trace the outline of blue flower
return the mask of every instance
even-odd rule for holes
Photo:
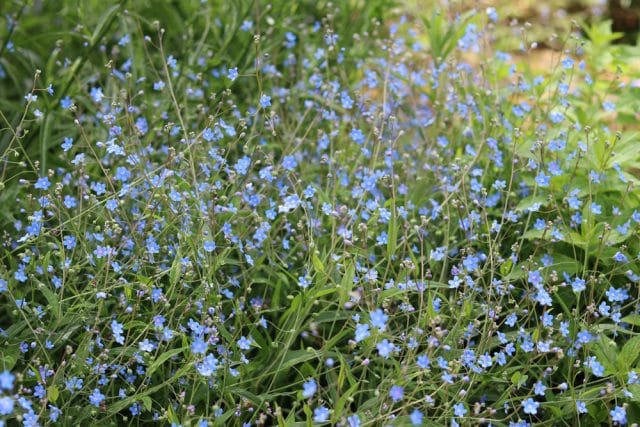
[[[266,108],[271,106],[271,97],[267,95],[263,94],[262,94],[260,98],[260,105],[262,108]]]
[[[0,398],[0,415],[9,415],[13,413],[14,407],[14,401],[11,397],[5,396],[1,397]]]
[[[574,64],[574,60],[572,58],[566,57],[561,61],[561,62],[564,68],[566,69],[570,69],[572,68]]]
[[[357,128],[352,129],[352,130],[350,134],[351,138],[356,144],[361,145],[363,144],[365,140],[365,136],[363,132],[359,129]]]
[[[312,283],[310,279],[304,276],[299,276],[298,279],[298,286],[299,286],[304,289],[308,288],[311,284]]]
[[[47,176],[43,177],[40,177],[37,181],[34,186],[34,188],[43,190],[47,190],[50,186],[51,185],[49,180]]]
[[[585,403],[581,401],[576,401],[576,408],[577,412],[581,414],[588,413],[588,410]]]
[[[348,427],[360,427],[361,423],[360,424],[360,420],[357,414],[356,414],[349,416],[347,419]]]
[[[615,302],[622,302],[626,301],[629,297],[628,291],[626,289],[622,288],[618,288],[610,287],[606,292],[607,299],[612,303]]]
[[[357,325],[356,323],[355,336],[355,341],[358,342],[362,341],[370,336],[370,328],[368,324],[362,324],[358,323]]]
[[[218,368],[218,361],[212,354],[208,354],[204,359],[202,363],[198,364],[196,367],[197,371],[202,375],[206,377],[212,376]]]
[[[537,402],[531,398],[527,398],[523,403],[522,405],[524,413],[533,415],[537,414],[538,407],[541,405]]]
[[[311,398],[316,393],[317,389],[317,384],[315,380],[314,379],[310,379],[310,380],[303,383],[303,389],[302,396],[305,398]]]
[[[616,406],[614,409],[610,410],[610,414],[612,421],[619,423],[621,425],[625,425],[627,422],[626,414],[626,410],[625,408],[620,406]]]
[[[605,369],[603,365],[599,362],[595,356],[591,356],[585,361],[584,365],[590,368],[592,373],[597,377],[603,377]]]
[[[547,388],[541,381],[537,381],[534,385],[534,392],[535,394],[540,396],[544,396],[545,392]]]
[[[496,23],[498,20],[498,14],[495,8],[493,7],[487,7],[486,12],[487,16],[492,23]]]
[[[66,110],[68,110],[73,104],[73,102],[70,97],[66,96],[60,100],[60,106]]]
[[[282,165],[284,169],[288,171],[292,171],[296,168],[297,164],[297,162],[294,156],[290,155],[283,157]]]
[[[422,412],[420,410],[416,409],[410,414],[410,420],[412,424],[412,425],[416,426],[417,425],[421,425],[423,421],[424,416]]]
[[[429,357],[425,355],[419,355],[417,359],[417,364],[420,368],[425,369],[429,369],[431,363]]]
[[[622,253],[618,251],[613,257],[615,261],[622,263],[627,263],[628,261],[628,260],[627,256]]]
[[[104,401],[106,396],[100,392],[100,390],[96,388],[93,392],[89,397],[89,401],[93,406],[100,407],[101,403]]]
[[[467,412],[467,410],[464,405],[465,404],[459,403],[453,406],[454,411],[454,415],[457,417],[464,417]]]
[[[123,328],[123,324],[122,324],[118,322],[114,319],[111,323],[111,327],[114,338],[116,342],[120,344],[124,344]]]
[[[156,349],[156,344],[148,339],[146,338],[138,344],[140,350],[146,352],[151,352]]]
[[[14,383],[15,377],[10,371],[4,370],[0,375],[0,388],[6,390],[12,390],[14,386]]]
[[[239,74],[238,73],[238,68],[236,67],[232,68],[230,68],[227,73],[227,76],[232,82],[236,80]]]
[[[329,417],[330,414],[329,409],[324,406],[322,406],[315,409],[313,415],[313,420],[314,422],[323,423],[328,421]]]
[[[536,176],[535,181],[540,187],[548,187],[550,184],[550,177],[541,172]]]
[[[404,395],[404,388],[400,386],[396,385],[392,386],[389,392],[389,396],[393,401],[394,402],[398,402],[403,399]]]
[[[374,310],[376,311],[370,313],[370,320],[371,326],[380,330],[380,331],[384,331],[386,327],[386,323],[390,317],[388,315],[384,314],[383,310],[379,309]]]
[[[578,292],[584,291],[586,288],[586,284],[585,280],[580,278],[577,278],[573,280],[571,284],[573,291],[577,293]]]
[[[242,336],[237,342],[238,347],[242,350],[250,350],[252,341],[251,338],[247,338],[244,336]]]
[[[386,339],[384,339],[384,340],[376,345],[376,347],[380,356],[386,359],[390,356],[391,353],[395,350],[395,346]]]

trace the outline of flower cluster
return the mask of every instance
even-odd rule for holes
[[[493,8],[449,21],[435,13],[424,29],[403,18],[376,42],[342,39],[326,20],[275,40],[274,54],[239,63],[218,64],[212,52],[195,58],[161,54],[151,79],[133,67],[154,43],[127,33],[112,36],[113,62],[96,72],[84,92],[66,93],[37,120],[53,115],[72,124],[58,138],[58,159],[32,179],[22,179],[3,244],[5,257],[0,267],[0,297],[6,306],[1,332],[4,370],[0,375],[0,417],[18,419],[25,425],[87,423],[92,418],[113,422],[161,422],[189,425],[267,425],[297,421],[348,426],[375,424],[528,426],[544,420],[625,423],[639,411],[640,385],[637,361],[640,201],[633,189],[639,179],[629,171],[640,159],[631,136],[610,131],[605,119],[617,110],[613,100],[594,104],[601,89],[590,75],[584,46],[567,46],[556,71],[537,76],[491,45],[491,28],[500,18]],[[26,95],[26,109],[33,112],[54,98],[56,85]],[[256,23],[246,20],[237,31],[256,32]],[[130,58],[116,54],[132,43]]]

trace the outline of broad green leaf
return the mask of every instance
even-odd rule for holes
[[[150,376],[169,359],[183,352],[188,348],[185,347],[169,350],[161,353],[156,359],[152,361],[147,370],[147,376],[151,377]]]
[[[627,371],[631,369],[640,355],[640,336],[636,336],[627,340],[624,345],[618,356],[619,367]]]

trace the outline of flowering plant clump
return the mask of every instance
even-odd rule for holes
[[[349,33],[338,25],[342,10],[332,5],[323,20],[294,15],[276,24],[269,8],[226,22],[206,20],[208,36],[222,40],[218,50],[208,50],[204,41],[188,52],[168,43],[172,29],[111,8],[86,45],[99,47],[102,64],[56,58],[33,77],[31,90],[21,96],[19,125],[4,115],[1,180],[8,198],[2,212],[0,418],[28,425],[138,424],[209,425],[444,425],[525,426],[543,424],[623,425],[640,418],[640,314],[638,302],[640,209],[638,136],[627,128],[635,114],[638,85],[619,76],[598,78],[616,64],[604,27],[590,27],[590,41],[570,36],[553,67],[536,75],[523,57],[498,51],[493,31],[501,18],[494,8],[457,15],[444,8],[419,22],[405,18]],[[33,156],[25,141],[36,133],[42,152]]]

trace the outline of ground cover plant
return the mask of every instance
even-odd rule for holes
[[[558,37],[561,48],[548,70],[532,69],[525,58],[537,47],[528,40],[527,25],[510,26],[513,39],[502,40],[507,24],[493,7],[470,10],[444,3],[415,16],[402,16],[402,7],[388,2],[206,2],[78,4],[71,2],[9,3],[0,52],[0,162],[2,258],[0,265],[0,418],[8,425],[249,425],[432,426],[629,425],[640,420],[640,316],[639,305],[640,155],[636,125],[640,89],[633,70],[634,47],[610,44],[617,38],[607,22],[589,24]],[[46,24],[55,29],[31,40],[27,34]],[[499,50],[518,39],[518,53]]]

